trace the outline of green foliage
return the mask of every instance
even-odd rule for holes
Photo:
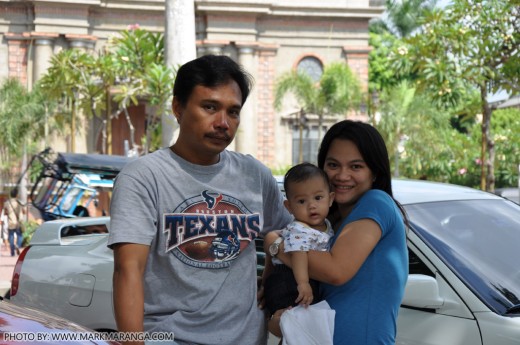
[[[74,119],[74,111],[80,108],[83,114],[103,118],[105,129],[107,120],[111,119],[122,112],[126,115],[128,106],[135,105],[144,100],[148,101],[152,105],[156,105],[161,113],[168,111],[174,80],[174,72],[164,66],[164,36],[160,33],[154,33],[141,29],[133,29],[123,31],[110,39],[105,49],[96,56],[89,54],[77,49],[64,50],[54,56],[51,61],[51,66],[41,80],[40,85],[50,99],[55,99],[60,106],[53,116],[54,121],[62,127],[69,126]],[[146,119],[147,138],[145,144],[156,140],[150,138],[157,130],[159,123],[157,114],[149,113]],[[136,145],[133,135],[133,127],[128,116],[126,116],[131,133],[132,149],[136,149]],[[113,110],[111,106],[113,100],[119,105]],[[104,137],[111,134],[103,128]]]
[[[30,220],[22,222],[22,225],[24,229],[22,246],[24,247],[28,245],[29,245],[32,236],[39,226],[39,223],[33,220]]]
[[[430,180],[445,182],[479,188],[481,163],[478,143],[481,139],[480,123],[475,122],[466,127],[466,134],[452,128],[441,128],[434,124],[426,122],[420,125],[423,129],[404,143],[404,151],[399,160],[401,175],[410,178],[426,178]],[[496,188],[518,185],[518,166],[520,159],[520,110],[516,109],[496,110],[493,115],[495,120],[493,125],[494,139],[496,146]]]
[[[437,108],[429,98],[419,92],[407,82],[402,83],[384,91],[381,97],[380,120],[376,126],[381,133],[386,142],[394,171],[409,178],[420,178],[424,175],[446,177],[450,168],[445,165],[439,157],[448,156],[446,145],[446,138],[452,130],[449,124],[449,114]],[[398,170],[395,164],[399,164]]]
[[[323,119],[325,115],[338,115],[346,113],[348,110],[357,108],[361,101],[361,84],[356,76],[345,63],[338,62],[325,66],[324,71],[320,79],[316,84],[308,75],[294,71],[288,72],[282,75],[275,83],[274,105],[276,109],[280,109],[285,96],[289,93],[294,95],[300,107],[304,114],[314,114],[318,115],[318,120],[319,136],[321,139],[321,131],[323,127]]]
[[[154,33],[139,29],[123,31],[120,35],[112,39],[111,45],[115,55],[120,76],[120,93],[113,98],[122,106],[128,106],[130,101],[137,104],[140,99],[145,99],[152,105],[156,105],[159,110],[155,113],[149,113],[146,119],[146,136],[142,142],[144,147],[143,151],[147,152],[155,150],[160,138],[156,137],[160,134],[160,119],[162,115],[170,111],[170,108],[175,72],[164,65],[164,36],[160,33]]]
[[[377,34],[388,33],[399,38],[407,37],[414,33],[420,26],[423,17],[436,6],[437,0],[386,0],[386,16],[373,21],[370,25],[370,31]]]
[[[40,95],[37,90],[34,92],[28,92],[26,88],[16,79],[9,79],[0,86],[0,128],[3,128],[0,132],[0,141],[4,149],[8,150],[12,153],[19,153],[25,139],[33,130],[35,125],[42,124],[45,113],[45,106]]]
[[[292,93],[306,113],[311,113],[320,115],[329,114],[333,115],[343,113],[359,105],[361,97],[361,91],[360,82],[350,69],[345,63],[333,63],[326,66],[319,82],[315,83],[308,75],[294,71],[283,74],[275,83],[275,99],[274,104],[277,109],[280,109],[283,99],[287,93]]]
[[[391,62],[387,57],[399,46],[401,41],[391,34],[385,32],[381,34],[370,33],[369,43],[373,48],[369,54],[369,90],[372,92],[380,92],[399,83],[400,80],[413,80],[412,76],[406,77],[402,76],[398,77],[392,67]]]
[[[52,128],[52,124],[47,118],[46,114],[53,109],[53,104],[47,99],[44,96],[38,87],[29,92],[17,79],[7,79],[0,86],[0,128],[3,128],[0,132],[0,172],[1,178],[4,183],[8,181],[13,182],[17,180],[18,176],[11,176],[12,168],[19,166],[24,150],[30,148],[30,144],[35,142],[44,135],[46,126],[48,130]]]
[[[496,150],[496,187],[518,186],[518,166],[520,163],[520,109],[512,109],[503,109],[494,111],[493,115],[494,119],[493,126],[494,138]]]
[[[520,40],[520,7],[518,1],[498,0],[485,1],[477,0],[458,0],[442,10],[434,10],[425,17],[423,30],[416,35],[404,39],[402,44],[390,56],[393,68],[399,75],[406,76],[414,72],[419,79],[417,83],[419,90],[429,94],[437,105],[446,109],[458,107],[467,99],[468,90],[472,88],[479,91],[482,117],[481,155],[481,187],[487,190],[494,190],[494,162],[490,161],[494,155],[493,136],[490,132],[491,124],[491,111],[487,103],[487,95],[489,91],[496,91],[500,89],[516,92],[520,91],[518,72],[520,68],[520,58],[518,52],[518,44]]]
[[[273,168],[270,169],[273,176],[284,176],[286,173],[291,167],[290,164],[289,166],[285,166],[281,167]]]
[[[453,106],[459,103],[461,95],[467,87],[467,83],[477,86],[490,82],[491,90],[510,89],[515,85],[514,80],[518,81],[518,74],[509,74],[520,69],[520,59],[516,51],[520,36],[519,26],[520,18],[520,9],[511,2],[504,0],[483,1],[473,0],[459,0],[442,10],[436,10],[427,15],[422,32],[403,41],[403,45],[395,50],[392,59],[397,72],[408,75],[412,69],[423,79],[422,87],[430,91],[432,96],[442,104]]]

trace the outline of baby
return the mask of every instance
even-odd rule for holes
[[[285,252],[291,252],[292,271],[274,256],[272,260],[274,267],[273,271],[266,279],[264,286],[266,307],[272,315],[277,310],[300,304],[306,306],[318,301],[318,286],[316,281],[309,279],[308,270],[308,262],[307,251],[312,250],[320,250],[324,251],[329,249],[329,240],[333,233],[330,223],[326,218],[335,195],[330,189],[328,178],[324,171],[309,163],[302,163],[291,168],[285,175],[284,184],[286,195],[285,206],[295,219],[282,232]]]

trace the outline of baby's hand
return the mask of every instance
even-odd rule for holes
[[[306,307],[307,307],[312,303],[313,299],[313,294],[312,289],[309,283],[307,282],[305,283],[299,283],[297,287],[299,294],[295,302]]]

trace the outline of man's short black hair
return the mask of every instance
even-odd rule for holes
[[[184,64],[178,69],[174,85],[173,94],[182,106],[186,105],[191,94],[194,88],[199,85],[207,87],[213,87],[226,84],[230,81],[235,81],[238,85],[241,91],[242,97],[242,105],[245,103],[249,94],[253,84],[253,77],[248,73],[238,64],[230,58],[226,56],[214,55],[205,55]]]
[[[310,163],[302,163],[296,165],[289,169],[285,175],[284,180],[284,189],[287,197],[289,197],[289,188],[292,183],[299,182],[303,182],[308,180],[314,177],[321,177],[330,191],[330,186],[328,177],[326,173],[315,165]]]

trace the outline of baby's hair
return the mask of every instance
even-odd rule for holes
[[[310,163],[301,163],[294,166],[287,171],[284,178],[284,189],[287,196],[289,195],[289,188],[292,183],[299,182],[303,182],[308,180],[314,177],[321,177],[330,191],[330,186],[327,174],[323,170],[319,168],[315,165]]]

